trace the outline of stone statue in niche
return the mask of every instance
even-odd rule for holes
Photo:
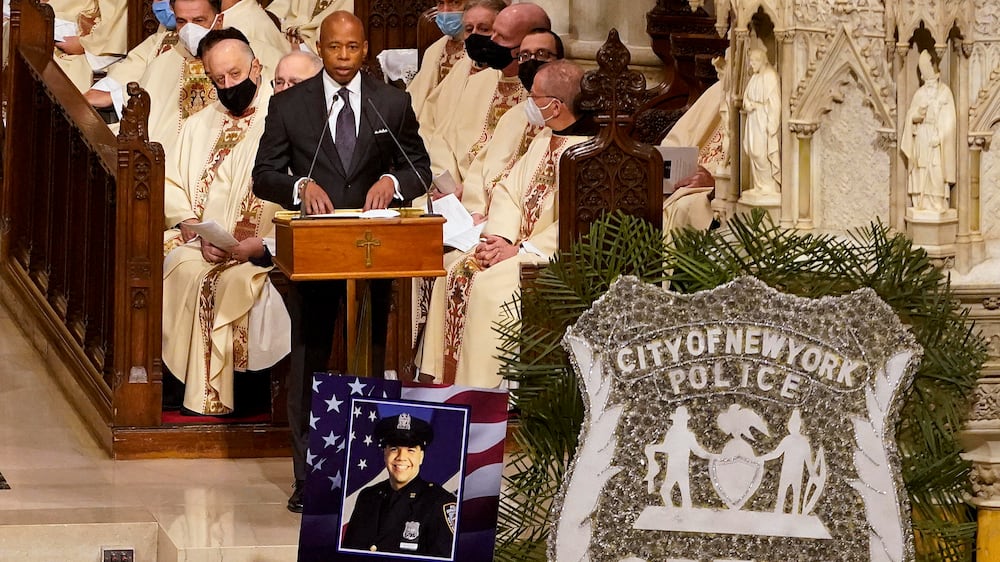
[[[949,87],[939,82],[939,72],[935,69],[929,52],[925,50],[920,53],[918,60],[918,70],[924,82],[915,93],[905,118],[900,147],[908,162],[908,184],[907,189],[914,210],[944,213],[949,209],[950,185],[956,182],[956,125],[957,113],[953,95]]]
[[[780,193],[780,142],[779,133],[781,102],[780,84],[778,74],[768,60],[766,48],[759,39],[753,39],[748,50],[748,62],[752,73],[746,85],[743,95],[743,108],[746,113],[746,126],[743,141],[743,148],[750,162],[751,178],[751,189],[744,189],[743,198],[751,203],[772,199]]]

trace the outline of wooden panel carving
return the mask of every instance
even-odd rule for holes
[[[159,385],[129,383],[126,375],[135,368],[154,375],[136,379],[157,381],[159,369],[162,292],[163,153],[159,146],[148,144],[146,129],[149,100],[133,83],[128,90],[133,97],[122,121],[122,139],[116,139],[102,120],[51,60],[53,19],[51,7],[36,0],[13,1],[10,65],[2,88],[8,105],[8,134],[5,138],[3,187],[0,202],[7,227],[0,256],[0,271],[26,312],[33,315],[55,354],[80,384],[105,421],[104,432],[111,426],[156,426],[160,421]]]
[[[598,69],[587,72],[582,82],[581,107],[594,112],[601,129],[596,138],[568,149],[561,158],[559,199],[560,225],[560,247],[565,250],[581,235],[589,229],[590,224],[604,213],[619,210],[644,218],[657,226],[662,225],[662,158],[654,147],[638,142],[628,136],[626,128],[632,121],[632,115],[646,100],[646,84],[642,74],[629,69],[630,55],[614,28],[597,54]]]
[[[116,374],[128,373],[137,368],[148,375],[141,381],[124,383],[115,388],[115,403],[121,405],[116,411],[116,425],[159,425],[163,386],[144,381],[162,381],[161,353],[162,339],[161,325],[162,311],[162,259],[164,152],[159,143],[149,143],[147,122],[150,103],[149,95],[134,82],[127,86],[130,97],[124,113],[118,138],[117,203],[113,222],[116,226],[116,246],[108,250],[115,259],[113,264],[114,294],[119,296],[115,305],[113,362]],[[130,297],[130,303],[119,302]]]
[[[658,0],[657,4],[647,15],[647,32],[651,38],[654,51],[663,60],[667,70],[665,81],[650,91],[650,98],[636,113],[630,135],[644,143],[659,144],[683,113],[707,87],[716,81],[716,74],[711,62],[712,58],[724,55],[729,40],[719,38],[715,29],[715,19],[701,8],[692,11],[686,0]]]
[[[129,0],[128,5],[128,41],[127,45],[130,50],[157,31],[160,25],[152,10],[152,6],[153,0]]]
[[[437,3],[432,0],[422,0],[402,2],[387,0],[355,0],[355,13],[365,24],[369,46],[368,57],[371,62],[383,49],[417,48],[417,33],[418,21],[422,13]]]

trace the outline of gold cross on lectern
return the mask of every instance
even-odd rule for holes
[[[356,246],[360,248],[364,246],[365,252],[365,265],[370,268],[373,264],[372,255],[373,247],[381,245],[381,241],[374,238],[372,233],[369,229],[365,231],[364,239],[360,239],[356,241]]]

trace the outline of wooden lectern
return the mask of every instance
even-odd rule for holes
[[[348,280],[347,342],[358,342],[358,289],[349,281],[377,278],[435,277],[446,275],[443,265],[443,216],[423,217],[420,209],[405,209],[399,218],[383,219],[339,218],[295,218],[299,213],[280,213],[274,218],[276,245],[275,265],[292,281],[304,281],[342,279]],[[357,374],[368,374],[370,363],[367,356],[371,351],[348,344],[347,355],[348,365],[359,364],[354,355],[367,358]],[[399,321],[409,325],[408,313]]]
[[[431,277],[444,275],[443,260],[443,217],[400,217],[388,219],[337,218],[315,218],[295,219],[282,215],[274,218],[277,252],[273,259],[278,268],[293,281],[376,278]]]

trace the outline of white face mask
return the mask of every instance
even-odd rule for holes
[[[533,98],[528,98],[525,104],[525,112],[529,124],[539,127],[545,127],[546,122],[553,117],[546,119],[542,114],[542,109],[548,109],[555,101],[554,97],[548,104],[541,108],[538,107]]]
[[[197,48],[201,41],[209,32],[214,25],[217,18],[217,15],[208,29],[194,23],[188,23],[182,27],[178,34],[180,39],[188,50],[193,56],[197,56]]]

